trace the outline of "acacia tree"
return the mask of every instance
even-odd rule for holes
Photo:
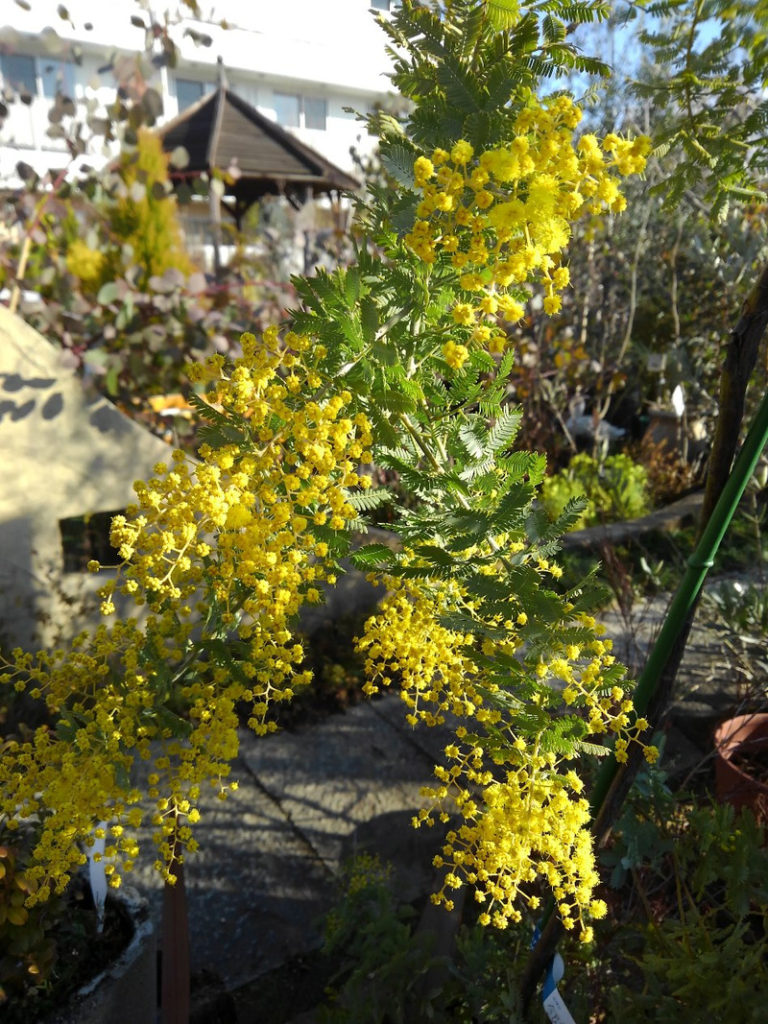
[[[510,0],[448,0],[439,6],[408,0],[383,26],[393,46],[395,84],[413,106],[403,121],[381,114],[371,117],[395,191],[374,185],[358,209],[360,241],[354,266],[295,281],[302,303],[280,331],[242,337],[243,357],[231,364],[219,355],[189,373],[208,394],[197,406],[210,425],[197,464],[179,452],[137,491],[137,504],[113,523],[112,538],[122,561],[102,592],[105,623],[68,649],[34,656],[18,651],[3,680],[44,703],[57,724],[6,744],[0,775],[1,808],[9,828],[34,812],[42,823],[30,870],[30,907],[64,886],[103,821],[111,881],[117,886],[137,853],[134,832],[147,798],[156,832],[159,867],[170,887],[195,839],[201,789],[210,785],[225,798],[238,742],[238,705],[250,704],[249,724],[259,733],[271,732],[270,706],[307,681],[294,619],[302,603],[320,601],[320,581],[332,584],[367,511],[392,500],[400,551],[368,544],[353,556],[390,591],[358,641],[366,659],[368,690],[399,687],[411,724],[453,723],[455,734],[416,822],[448,825],[435,862],[445,869],[436,901],[451,907],[453,891],[467,884],[481,907],[481,923],[502,927],[536,910],[549,891],[562,925],[591,940],[590,918],[603,917],[584,784],[585,757],[605,755],[607,735],[620,762],[632,746],[652,760],[656,752],[641,741],[648,723],[634,715],[630,686],[594,619],[590,582],[564,591],[556,559],[559,537],[577,518],[582,504],[573,500],[554,524],[535,501],[546,466],[542,455],[514,449],[521,413],[506,401],[507,377],[517,354],[499,321],[522,318],[533,285],[540,289],[546,314],[557,315],[570,280],[567,253],[575,221],[622,211],[621,177],[643,172],[650,140],[580,131],[581,111],[566,92],[537,97],[538,79],[572,67],[599,73],[604,66],[580,56],[568,41],[567,22],[601,17],[601,4],[515,3]],[[360,464],[372,462],[398,472],[401,490],[374,489]],[[146,619],[113,621],[115,591],[134,600]],[[146,794],[131,785],[131,769],[139,760],[152,763]]]
[[[228,764],[237,751],[237,702],[250,700],[256,732],[269,731],[268,707],[305,681],[292,619],[302,602],[319,600],[318,580],[332,580],[359,513],[391,497],[371,490],[354,465],[371,460],[397,471],[410,500],[395,510],[401,553],[370,544],[354,557],[392,590],[361,638],[372,690],[399,683],[411,722],[439,723],[450,713],[459,723],[420,821],[448,820],[451,805],[462,821],[441,849],[446,878],[436,899],[450,906],[452,889],[469,882],[483,906],[482,921],[501,926],[539,904],[542,883],[552,887],[563,920],[589,940],[588,917],[601,915],[582,780],[573,765],[582,752],[600,753],[605,732],[615,735],[619,754],[645,724],[631,721],[631,701],[623,676],[590,613],[589,586],[558,590],[557,539],[580,511],[575,501],[554,525],[534,507],[545,459],[512,449],[521,414],[505,404],[505,381],[515,357],[496,317],[521,318],[533,279],[543,287],[545,310],[555,313],[570,279],[564,257],[575,218],[623,208],[619,177],[643,170],[648,140],[577,134],[581,113],[567,94],[536,99],[537,75],[581,60],[567,44],[557,2],[530,9],[458,0],[440,10],[408,2],[385,27],[398,51],[394,82],[414,106],[406,122],[377,116],[383,162],[400,183],[396,193],[375,188],[359,210],[364,233],[355,267],[297,282],[304,306],[292,314],[285,333],[243,339],[243,357],[232,366],[217,356],[193,377],[216,385],[202,412],[213,421],[210,440],[193,466],[180,454],[137,491],[137,506],[114,522],[112,536],[123,562],[103,592],[103,613],[111,616],[115,588],[149,611],[145,626],[122,620],[36,661],[19,651],[8,681],[46,703],[59,725],[7,747],[0,773],[7,818],[43,812],[32,903],[64,884],[101,819],[110,823],[113,884],[133,859],[141,793],[130,785],[131,764],[147,758],[161,869],[169,883],[192,837],[201,786],[211,783],[225,795]],[[587,4],[574,9],[585,19],[600,11]]]

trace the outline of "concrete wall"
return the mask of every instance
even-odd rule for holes
[[[124,508],[134,500],[133,481],[151,476],[153,464],[170,459],[170,447],[122,414],[108,400],[88,397],[79,378],[62,364],[61,351],[5,308],[0,306],[0,451],[3,484],[0,488],[0,634],[7,645],[55,645],[96,619],[94,593],[104,578],[78,572],[64,572],[60,519]]]

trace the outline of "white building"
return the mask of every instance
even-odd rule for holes
[[[56,0],[0,0],[0,71],[6,114],[0,125],[0,184],[13,184],[18,161],[28,163],[40,173],[67,165],[67,147],[61,134],[80,122],[84,138],[91,136],[90,124],[116,99],[116,81],[129,82],[140,90],[146,82],[161,94],[163,108],[159,123],[164,123],[216,85],[218,57],[222,59],[230,88],[262,113],[280,123],[342,169],[351,170],[350,146],[367,155],[374,143],[350,109],[365,112],[379,105],[397,105],[387,73],[390,67],[383,36],[374,14],[387,11],[397,0],[257,0],[200,0],[197,17],[164,11],[171,2],[188,11],[179,0],[69,0],[64,6]],[[75,102],[74,114],[68,105],[60,106],[61,124],[49,120],[57,91]],[[160,65],[165,32],[176,48],[176,66]],[[107,155],[94,139],[87,152],[90,164]]]

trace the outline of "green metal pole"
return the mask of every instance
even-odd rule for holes
[[[634,698],[635,711],[641,716],[647,708],[672,650],[689,613],[696,600],[720,545],[763,450],[768,442],[768,393],[765,394],[724,488],[704,529],[694,552],[687,562],[687,569],[670,605],[664,623],[637,683]],[[596,781],[591,798],[592,815],[597,819],[620,767],[612,753],[603,764]]]

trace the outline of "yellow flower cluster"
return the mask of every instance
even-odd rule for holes
[[[343,414],[352,397],[347,391],[317,401],[306,397],[321,381],[290,349],[276,350],[276,332],[268,329],[262,344],[252,335],[242,337],[243,353],[227,377],[221,377],[211,397],[214,407],[239,420],[243,438],[218,448],[201,447],[201,462],[191,465],[182,452],[175,452],[172,466],[157,465],[157,477],[136,484],[138,506],[113,521],[111,539],[125,563],[119,582],[103,588],[104,612],[111,612],[114,586],[137,602],[176,616],[187,634],[191,622],[215,608],[224,627],[237,627],[239,638],[250,643],[248,656],[240,667],[250,680],[249,690],[255,703],[251,723],[258,733],[268,730],[264,721],[268,700],[292,696],[282,690],[304,656],[288,624],[302,603],[320,601],[320,584],[333,570],[326,543],[317,539],[313,527],[341,530],[358,514],[349,502],[349,489],[369,486],[370,481],[355,471],[360,461],[370,461],[371,433],[365,416]],[[221,373],[222,358],[214,356],[206,368],[197,369],[198,377]],[[297,348],[306,348],[308,341],[293,334],[286,340]],[[202,586],[203,601],[194,601]]]
[[[93,285],[99,281],[105,266],[106,258],[102,251],[91,249],[82,239],[75,239],[67,249],[66,266],[68,271],[87,285]]]
[[[578,715],[592,734],[614,733],[617,758],[625,757],[628,743],[639,738],[648,725],[643,719],[632,722],[632,703],[620,685],[606,683],[606,674],[614,664],[610,641],[600,637],[601,627],[589,616],[565,606],[563,611],[586,639],[579,643],[551,641],[548,658],[539,657],[526,681],[527,699],[502,695],[511,657],[522,666],[529,618],[522,608],[506,620],[484,614],[482,602],[471,600],[456,582],[391,578],[386,581],[390,591],[376,615],[369,619],[357,647],[365,654],[369,693],[398,682],[410,724],[444,725],[449,714],[461,720],[456,732],[459,742],[445,749],[450,766],[435,768],[438,785],[423,790],[429,804],[414,822],[432,824],[436,815],[446,823],[455,811],[462,817],[462,826],[450,832],[437,865],[446,867],[444,885],[434,899],[451,907],[450,890],[466,881],[474,886],[476,899],[485,905],[480,921],[503,927],[509,920],[518,920],[520,899],[534,907],[538,899],[534,884],[541,879],[550,884],[566,927],[580,923],[582,936],[590,936],[583,916],[599,916],[604,909],[593,893],[597,878],[591,843],[587,802],[577,796],[583,785],[572,770],[563,771],[558,756],[546,749],[546,731],[530,733],[531,709],[550,707],[559,694],[565,712]],[[452,611],[470,614],[487,635],[480,643],[475,634],[451,630],[440,621]],[[558,574],[558,566],[529,554],[525,558],[541,576]],[[488,750],[466,727],[488,730],[495,738]],[[648,746],[645,756],[653,761],[656,751]]]
[[[120,858],[129,869],[136,854],[136,841],[123,831],[140,825],[139,792],[127,783],[133,758],[132,745],[144,749],[142,738],[152,734],[151,699],[146,677],[126,675],[113,681],[111,667],[114,660],[120,661],[126,651],[140,651],[144,638],[134,622],[99,627],[90,638],[86,633],[75,638],[69,651],[41,652],[35,656],[14,650],[12,671],[2,675],[3,683],[16,677],[16,688],[44,701],[54,715],[66,709],[68,721],[55,730],[42,725],[28,741],[7,740],[0,763],[0,813],[13,831],[21,820],[38,815],[42,829],[27,873],[32,883],[26,905],[46,900],[53,891],[63,892],[71,872],[86,860],[80,843],[92,844],[94,824],[108,818],[115,824],[105,855]],[[113,885],[119,885],[119,875],[111,863],[106,866]]]
[[[601,146],[594,134],[584,134],[574,143],[574,131],[581,118],[581,110],[566,96],[532,103],[516,117],[516,136],[509,144],[476,154],[470,144],[462,139],[449,151],[439,149],[414,161],[415,184],[422,196],[413,227],[405,241],[420,258],[431,265],[444,253],[460,276],[460,285],[468,298],[455,304],[452,311],[455,324],[467,329],[467,338],[494,351],[502,350],[506,341],[496,327],[499,314],[514,322],[524,316],[522,285],[537,278],[545,288],[544,310],[553,314],[561,308],[561,294],[571,279],[561,256],[571,237],[571,223],[582,214],[624,210],[625,200],[619,191],[618,176],[642,172],[650,146],[648,138],[622,139],[614,134],[606,135]],[[458,361],[445,358],[456,369]]]
[[[137,505],[113,521],[112,540],[123,560],[114,578],[101,589],[103,614],[113,614],[118,592],[147,611],[143,626],[129,618],[78,637],[70,649],[30,656],[18,650],[0,682],[13,682],[63,719],[57,731],[42,726],[29,741],[8,743],[0,767],[0,813],[13,821],[40,813],[42,831],[30,872],[37,887],[31,902],[63,888],[71,871],[85,858],[79,843],[91,843],[94,822],[109,820],[112,840],[105,851],[114,886],[121,876],[113,858],[129,869],[137,851],[132,833],[140,822],[139,791],[128,780],[137,763],[146,761],[159,868],[170,879],[173,854],[196,846],[191,827],[200,815],[195,805],[204,783],[212,785],[223,799],[234,784],[225,782],[238,748],[238,703],[251,704],[250,725],[260,734],[275,728],[265,717],[270,701],[289,699],[295,686],[308,682],[309,674],[301,669],[304,653],[291,624],[302,602],[319,602],[322,581],[334,582],[334,563],[320,531],[340,531],[358,515],[350,502],[350,490],[368,486],[355,467],[370,460],[371,431],[364,415],[347,413],[351,395],[318,391],[320,381],[301,356],[309,341],[290,334],[282,347],[275,331],[268,331],[261,342],[249,334],[242,338],[243,356],[229,368],[216,356],[195,375],[216,382],[211,394],[212,410],[230,440],[222,448],[203,447],[197,464],[175,451],[171,466],[156,465],[154,479],[136,484]]]
[[[520,766],[507,769],[501,782],[494,779],[494,771],[485,766],[483,747],[474,743],[462,750],[450,744],[445,753],[456,761],[452,769],[438,768],[442,784],[426,790],[425,794],[442,805],[449,796],[462,821],[447,833],[442,853],[435,858],[435,866],[445,869],[441,890],[433,895],[433,901],[452,907],[451,893],[465,881],[474,887],[475,898],[483,907],[479,923],[503,928],[521,919],[520,905],[536,910],[541,899],[536,893],[536,883],[543,879],[553,892],[562,922],[569,930],[579,923],[588,940],[583,916],[600,917],[606,913],[605,904],[593,896],[598,879],[589,827],[590,814],[588,802],[580,796],[582,782],[573,771],[562,774],[555,771],[555,754],[527,754],[521,740]],[[418,821],[432,822],[426,811]]]
[[[460,717],[473,716],[479,721],[498,721],[499,713],[485,710],[483,696],[474,684],[476,673],[474,663],[465,651],[473,642],[474,637],[444,628],[438,620],[459,597],[458,586],[448,582],[439,589],[428,591],[419,582],[387,577],[384,582],[391,591],[381,604],[379,613],[367,620],[363,636],[357,640],[357,649],[366,656],[366,682],[364,689],[369,696],[379,691],[380,686],[390,686],[396,677],[400,682],[400,696],[408,708],[407,720],[412,726],[421,721],[430,726],[444,724],[446,713]]]

